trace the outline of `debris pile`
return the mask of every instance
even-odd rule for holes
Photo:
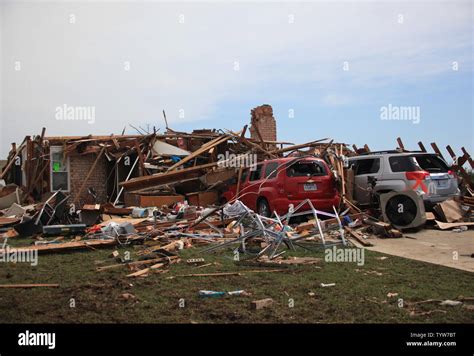
[[[474,169],[473,161],[463,147],[462,156],[456,157],[451,147],[446,147],[453,161],[448,174],[459,183],[460,193],[451,199],[441,199],[431,211],[425,212],[422,195],[418,192],[377,191],[375,179],[349,162],[355,158],[371,157],[370,147],[358,148],[326,138],[296,145],[288,142],[279,142],[262,129],[273,131],[274,117],[270,106],[265,106],[252,110],[251,138],[246,137],[247,125],[239,132],[215,130],[195,130],[191,133],[177,132],[168,128],[164,135],[137,128],[138,135],[122,135],[74,137],[46,137],[44,128],[40,136],[26,137],[20,146],[13,145],[0,176],[0,233],[4,242],[7,238],[32,237],[35,244],[21,248],[46,253],[139,245],[138,260],[132,261],[114,252],[114,264],[97,267],[98,271],[123,268],[128,270],[127,277],[139,277],[164,272],[173,264],[180,262],[179,250],[201,246],[203,254],[221,250],[232,250],[236,263],[284,267],[292,261],[284,258],[285,251],[299,248],[310,250],[338,245],[370,246],[375,236],[386,238],[402,237],[404,228],[429,226],[461,232],[473,225],[474,183],[464,166],[467,162]],[[294,189],[299,198],[289,205],[284,215],[270,210],[268,217],[245,204],[240,189],[241,181],[256,180],[254,194],[258,195],[266,183],[290,167],[276,168],[261,175],[262,163],[289,157],[296,162],[312,157],[326,163],[335,185],[325,188],[317,176],[325,174],[323,165],[317,166],[320,171],[291,170],[286,173],[302,179]],[[329,210],[320,210],[312,197],[322,189],[342,199]],[[371,196],[366,206],[356,199],[355,192],[362,182],[368,186],[362,191]],[[411,200],[410,209],[393,211],[393,201],[403,202]],[[226,202],[222,195],[233,185],[237,186],[234,197]],[[406,149],[399,137],[397,150],[388,153],[415,153]],[[275,181],[279,194],[286,197],[293,195]],[[187,262],[198,268],[207,264],[204,260]],[[443,158],[436,144],[431,143],[436,155]],[[227,292],[203,291],[203,296],[210,294]],[[420,152],[427,153],[424,145],[420,142]],[[418,222],[404,225],[406,218]],[[258,128],[264,120],[267,126]],[[302,260],[293,263],[310,263]]]

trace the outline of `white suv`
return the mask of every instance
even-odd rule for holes
[[[399,191],[414,190],[421,194],[426,205],[431,205],[445,200],[460,194],[457,178],[455,174],[444,160],[434,153],[416,152],[385,151],[383,152],[373,152],[349,158],[349,165],[353,167],[355,176],[354,181],[354,198],[359,204],[363,205],[371,203],[370,191],[372,187],[367,177],[374,177],[376,181],[374,192],[383,193],[393,191]]]

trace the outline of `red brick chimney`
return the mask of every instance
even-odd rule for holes
[[[250,130],[251,138],[257,140],[261,140],[257,132],[257,127],[261,137],[265,141],[277,141],[276,121],[273,115],[273,108],[269,105],[265,104],[257,107],[251,110],[251,125]]]

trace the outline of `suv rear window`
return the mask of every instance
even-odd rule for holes
[[[424,170],[430,173],[444,173],[448,172],[449,168],[445,162],[441,159],[435,155],[415,155],[411,156],[406,156],[390,157],[389,160],[392,172],[404,172]]]
[[[442,159],[435,155],[415,155],[414,158],[420,167],[424,170],[430,173],[444,173],[448,172],[449,168],[445,162]]]
[[[389,161],[392,173],[393,172],[407,172],[420,170],[420,168],[414,158],[409,156],[391,156],[393,157],[389,157]]]
[[[380,159],[378,158],[374,158],[370,159],[365,159],[355,160],[355,175],[371,174],[376,173],[379,171],[380,167]]]
[[[271,179],[276,177],[276,176],[278,172],[278,163],[276,162],[271,162],[267,164],[265,168],[265,178]]]
[[[287,176],[290,177],[313,176],[323,176],[327,174],[326,168],[321,162],[315,161],[300,161],[293,164],[286,169]]]

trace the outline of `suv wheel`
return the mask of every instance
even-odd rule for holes
[[[257,210],[258,214],[265,217],[269,217],[271,216],[271,212],[270,207],[266,199],[264,198],[260,198],[257,204]]]

